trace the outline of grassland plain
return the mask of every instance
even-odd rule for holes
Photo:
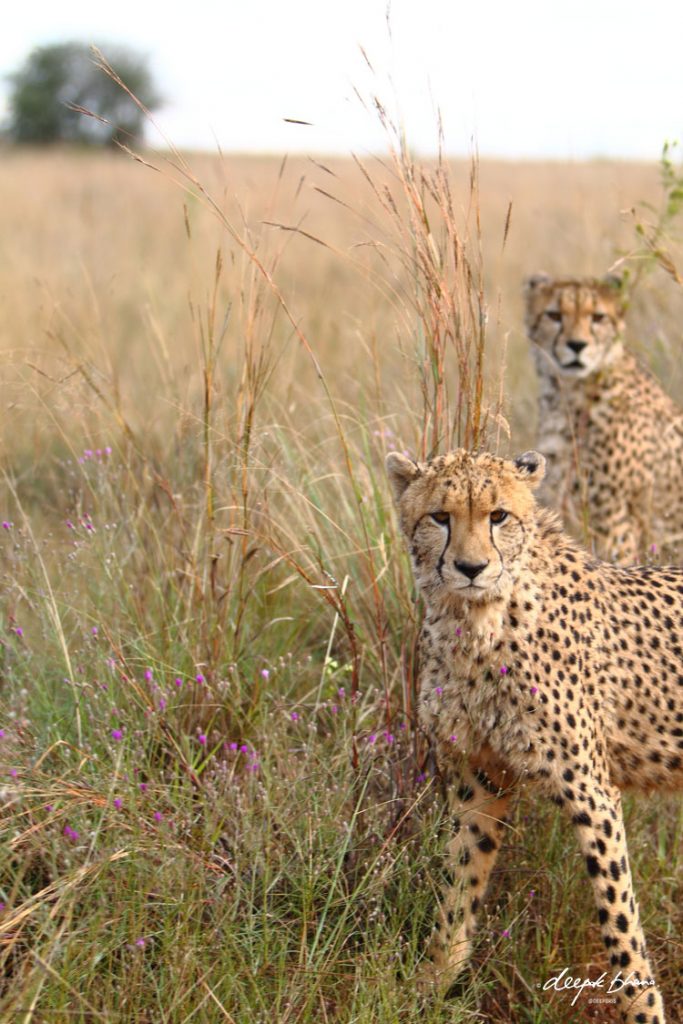
[[[414,645],[419,615],[382,468],[389,447],[420,454],[479,436],[506,454],[534,441],[535,381],[522,326],[521,279],[535,270],[599,274],[639,246],[630,210],[639,202],[660,203],[657,167],[628,164],[481,164],[478,190],[467,163],[421,169],[375,161],[189,157],[195,183],[154,155],[160,174],[124,157],[56,152],[5,152],[0,165],[1,438],[3,478],[0,731],[3,842],[0,854],[0,1019],[9,1021],[260,1022],[611,1022],[614,1006],[538,987],[566,966],[579,977],[599,977],[605,961],[581,857],[560,811],[522,799],[492,884],[469,988],[456,1000],[423,999],[410,983],[432,920],[444,839],[439,783],[414,721]],[[629,842],[644,923],[672,1021],[683,1019],[683,816],[675,800],[627,801]],[[628,314],[632,343],[681,402],[683,290],[657,268],[640,279]],[[479,359],[485,388],[477,393]]]

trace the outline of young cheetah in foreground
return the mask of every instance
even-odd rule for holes
[[[683,569],[644,567],[626,569],[596,560],[563,533],[555,513],[537,506],[532,492],[543,479],[545,459],[532,451],[513,461],[460,450],[420,465],[397,453],[388,455],[387,466],[402,529],[409,545],[414,574],[427,607],[420,642],[421,678],[419,721],[431,739],[447,785],[457,833],[447,847],[454,883],[445,893],[429,953],[438,983],[451,984],[468,956],[477,911],[500,846],[511,798],[520,784],[532,785],[564,808],[573,822],[591,881],[612,972],[630,980],[616,995],[626,1024],[665,1024],[662,997],[654,982],[633,892],[620,800],[621,788],[683,789]]]
[[[629,565],[643,558],[653,541],[668,560],[678,561],[683,542],[683,412],[624,344],[623,295],[619,278],[554,278],[539,273],[527,280],[525,289],[526,323],[539,379],[538,445],[548,458],[546,478],[538,494],[541,503],[557,509],[574,532],[586,533],[599,556]]]

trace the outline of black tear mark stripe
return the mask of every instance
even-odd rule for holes
[[[494,525],[490,520],[489,523],[490,541],[499,558],[501,566],[501,573],[506,569],[505,561],[499,548],[496,544],[493,537],[493,529]],[[526,540],[526,530],[522,521],[513,513],[508,512],[509,518],[517,523],[522,532],[522,540],[519,548],[523,547]]]
[[[504,569],[505,565],[503,557],[500,551],[493,538],[493,523],[489,521],[490,531],[490,541],[493,548],[496,552],[498,556],[501,565],[501,569]]]
[[[548,310],[544,309],[537,317],[533,325],[533,330],[537,331],[542,320]],[[560,327],[559,329],[561,333],[562,327],[562,323],[560,323]]]
[[[600,340],[596,333],[596,328],[600,325],[591,320],[591,335],[596,344],[600,344]],[[608,320],[615,332],[618,333],[617,322],[611,314],[603,314],[604,319]],[[603,321],[600,321],[601,324]]]
[[[562,322],[559,325],[558,331],[552,341],[552,349],[553,355],[558,363],[560,362],[559,357],[557,350],[557,346],[564,331],[564,326]]]
[[[442,583],[444,581],[442,570],[444,565],[446,552],[450,544],[451,535],[450,516],[447,525],[447,536],[446,543],[436,566],[436,572]]]

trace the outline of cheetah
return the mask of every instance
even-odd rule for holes
[[[678,562],[683,538],[683,412],[624,345],[623,286],[615,274],[600,280],[589,278],[554,279],[542,273],[528,279],[525,286],[526,325],[540,382],[538,444],[548,459],[548,471],[538,496],[541,503],[557,509],[574,532],[581,531],[600,556],[626,566],[643,558],[654,542],[663,557]]]
[[[627,982],[617,996],[623,1021],[629,1024],[665,1024],[662,997],[653,978],[632,886],[620,798],[622,788],[674,790],[683,789],[683,568],[621,567],[596,559],[563,532],[558,514],[537,504],[533,492],[543,480],[546,459],[534,451],[513,460],[459,450],[420,464],[397,452],[387,455],[387,469],[401,526],[409,547],[414,576],[426,606],[420,641],[419,723],[431,740],[447,792],[454,833],[447,846],[452,883],[444,894],[429,949],[428,973],[439,985],[450,986],[468,957],[478,911],[505,832],[511,799],[521,786],[532,787],[564,808],[574,826],[593,890],[602,934],[613,972]]]

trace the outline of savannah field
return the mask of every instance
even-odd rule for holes
[[[384,476],[383,456],[394,447],[421,456],[462,443],[521,453],[535,441],[535,378],[522,323],[521,281],[534,271],[601,275],[619,261],[634,285],[628,317],[631,344],[683,403],[683,289],[662,266],[670,254],[681,271],[681,247],[656,165],[482,162],[476,183],[468,162],[419,164],[407,153],[355,160],[149,154],[157,171],[123,154],[3,151],[0,163],[1,526],[0,677],[0,1017],[1,1021],[343,1024],[571,1024],[616,1021],[614,1005],[541,988],[565,966],[576,976],[597,978],[607,965],[583,860],[562,811],[522,796],[492,881],[468,986],[453,1000],[420,997],[411,982],[432,922],[446,833],[438,777],[415,721],[415,644],[420,612]],[[671,1021],[683,1021],[683,812],[679,800],[626,798],[629,845],[643,922]]]

